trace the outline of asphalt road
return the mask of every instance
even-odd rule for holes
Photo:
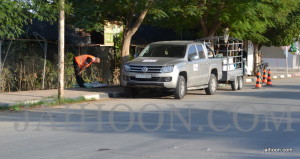
[[[60,106],[52,108],[42,108],[32,109],[16,112],[0,112],[0,159],[7,159],[93,159],[197,159],[201,158],[218,159],[245,159],[274,158],[278,159],[287,158],[300,158],[300,78],[273,80],[274,87],[264,87],[260,89],[252,89],[254,84],[245,86],[244,90],[233,92],[227,87],[220,88],[217,94],[212,96],[205,95],[204,91],[190,91],[183,100],[176,100],[171,96],[164,96],[151,92],[142,94],[135,99],[123,98],[106,100],[94,102]]]

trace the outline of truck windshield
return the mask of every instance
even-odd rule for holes
[[[186,46],[184,45],[176,45],[158,44],[150,44],[141,52],[140,57],[170,57],[179,58],[183,58],[185,55]]]

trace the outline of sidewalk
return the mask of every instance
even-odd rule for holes
[[[289,78],[296,77],[300,77],[300,71],[297,69],[289,69],[288,74],[285,69],[277,69],[271,68],[271,78],[274,79],[280,79]],[[247,76],[249,77],[245,77],[245,82],[254,82],[256,81],[256,77],[255,76],[251,77],[253,76]]]
[[[16,92],[4,93],[0,93],[0,106],[9,106],[14,105],[20,103],[36,103],[40,101],[49,99],[49,97],[53,97],[57,96],[59,90],[55,89],[51,89],[53,90],[46,90],[24,91]],[[81,97],[83,97],[88,100],[89,99],[93,99],[98,100],[108,98],[121,97],[124,93],[124,89],[121,87],[114,86],[116,87],[93,88],[75,88],[65,89],[64,93],[65,93],[64,97],[67,98],[75,99]],[[285,70],[276,70],[272,71],[271,69],[272,73],[272,76],[271,74],[272,79],[299,77],[300,77],[300,71],[296,70],[290,71],[290,73],[286,74]],[[251,76],[249,77],[245,77],[245,82],[255,82],[256,78]]]
[[[53,90],[44,90],[26,91],[14,92],[4,93],[0,93],[0,106],[9,106],[20,103],[36,103],[43,100],[46,100],[47,98],[57,96],[59,90],[55,89],[51,89]],[[80,97],[84,97],[86,99],[93,99],[97,100],[101,99],[117,97],[121,96],[123,93],[123,88],[121,87],[107,87],[103,88],[75,88],[65,89],[64,93],[64,97],[67,98],[75,99]]]

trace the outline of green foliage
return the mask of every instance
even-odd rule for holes
[[[192,29],[197,27],[199,23],[199,19],[203,13],[203,6],[199,4],[198,0],[192,0],[188,1],[184,0],[175,0],[177,1],[170,0],[166,0],[156,4],[158,9],[154,9],[150,10],[149,15],[150,16],[146,23],[149,23],[154,24],[160,26],[171,28],[178,32],[178,33],[183,31],[186,30]]]
[[[59,7],[58,2],[60,0],[53,0],[49,1],[49,0],[44,1],[38,0],[1,0],[0,5],[0,23],[3,25],[0,25],[0,39],[11,38],[15,38],[21,35],[24,31],[23,29],[24,25],[29,24],[30,20],[35,18],[41,21],[47,21],[52,23],[53,22],[57,20],[59,11]],[[65,6],[65,10],[67,13],[71,13],[71,8],[68,2]]]
[[[294,40],[298,38],[298,35],[300,35],[300,28],[299,30],[300,22],[300,11],[299,13],[300,7],[300,1],[296,0],[298,1],[292,1],[295,2],[299,1],[298,2],[298,4],[293,4],[289,7],[290,9],[288,15],[283,18],[281,16],[281,21],[276,20],[274,23],[274,26],[270,27],[264,34],[264,36],[268,38],[270,40],[265,44],[269,46],[271,45],[276,46],[281,46],[290,45]]]
[[[121,54],[122,48],[123,36],[123,32],[120,33],[114,36],[114,66],[115,64],[114,68],[120,68],[121,66]]]
[[[35,18],[41,21],[47,21],[52,23],[53,22],[57,20],[59,13],[59,8],[58,1],[60,0],[55,0],[47,1],[49,0],[44,1],[38,0],[29,0],[28,4],[28,9],[30,12],[30,18]],[[65,5],[67,6],[65,10],[67,11],[65,12],[69,12],[70,8],[69,5]]]
[[[290,14],[296,10],[300,2],[299,0],[286,0],[284,1],[280,0],[276,1],[264,0],[256,1],[258,0],[254,0],[250,1],[246,1],[239,3],[235,3],[237,6],[232,9],[233,13],[228,20],[223,22],[225,26],[230,27],[230,31],[231,35],[243,39],[247,39],[259,44],[279,45],[283,45],[291,40],[290,36],[294,36],[292,32],[288,33],[289,28],[290,24],[292,18],[290,18]],[[281,34],[281,35],[277,32],[285,32],[285,35]]]
[[[104,13],[103,8],[104,3],[103,1],[95,0],[69,0],[70,3],[72,7],[72,14],[70,14],[67,18],[68,22],[73,24],[76,27],[82,28],[86,31],[92,31],[103,32],[103,11]]]
[[[74,74],[73,62],[74,54],[69,52],[70,53],[66,53],[65,58],[65,76],[64,74],[65,82],[65,87],[68,88],[72,88],[73,86],[76,82],[75,75],[74,77],[75,72]]]
[[[28,16],[24,13],[26,13],[26,9],[23,7],[28,5],[24,2],[25,1],[20,0],[1,0],[0,5],[0,24],[1,22],[0,29],[0,39],[5,38],[14,38],[14,37],[19,35],[23,32],[22,28],[24,24],[28,24],[27,23]]]

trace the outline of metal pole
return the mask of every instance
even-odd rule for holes
[[[286,59],[286,73],[288,76],[288,47],[285,47],[285,51]]]
[[[297,55],[298,61],[298,72],[300,69],[300,55]]]
[[[225,71],[229,72],[229,63],[228,50],[228,41],[226,44],[226,49],[227,63],[227,70]],[[227,75],[228,75],[228,74],[227,73]]]

